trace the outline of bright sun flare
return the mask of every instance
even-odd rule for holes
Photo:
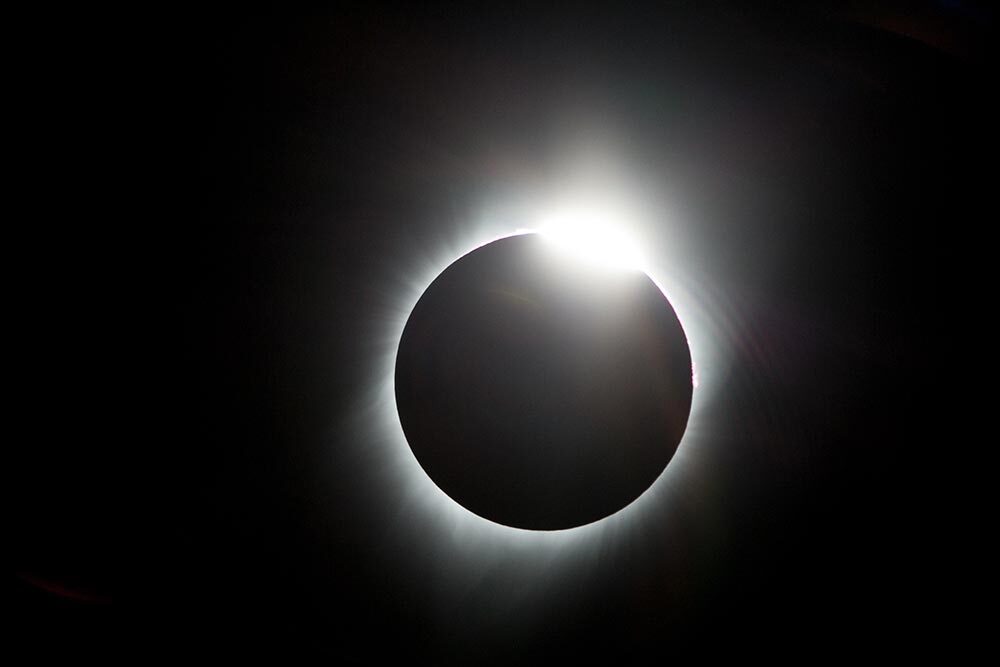
[[[544,217],[536,232],[549,242],[553,248],[570,258],[603,268],[640,271],[644,270],[644,259],[637,243],[626,233],[599,214],[585,211],[566,211]]]

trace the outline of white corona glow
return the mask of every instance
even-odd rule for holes
[[[392,263],[398,282],[384,287],[385,301],[381,317],[371,323],[376,380],[371,387],[366,404],[356,412],[358,441],[368,443],[359,456],[367,456],[381,492],[385,520],[402,544],[418,535],[450,569],[472,578],[499,562],[516,562],[555,579],[569,562],[584,563],[600,557],[601,548],[643,531],[644,519],[664,511],[697,457],[697,441],[710,432],[704,419],[710,398],[725,374],[727,324],[715,310],[717,295],[708,293],[690,258],[664,250],[677,229],[664,220],[644,225],[642,217],[610,213],[611,208],[597,206],[548,208],[561,213],[537,215],[538,208],[521,205],[508,210],[494,210],[438,227],[442,235],[432,239],[411,239],[401,244]],[[669,300],[682,324],[697,371],[688,425],[671,462],[653,484],[633,502],[609,516],[586,525],[561,530],[539,531],[505,526],[474,514],[448,496],[423,470],[406,441],[396,408],[394,382],[396,355],[406,321],[425,289],[454,261],[480,247],[503,238],[536,231],[570,254],[606,266],[623,266],[644,271]]]

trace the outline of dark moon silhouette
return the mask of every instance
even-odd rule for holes
[[[413,453],[430,478],[455,501],[480,516],[508,526],[542,530],[563,529],[590,523],[620,510],[641,495],[663,471],[677,449],[687,423],[692,399],[691,356],[683,330],[671,305],[650,278],[641,272],[606,269],[567,259],[540,236],[531,234],[501,239],[473,251],[451,264],[424,292],[408,318],[399,346],[395,372],[395,393],[401,425]]]

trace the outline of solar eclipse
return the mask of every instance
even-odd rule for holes
[[[452,499],[481,517],[512,527],[542,530],[573,528],[613,514],[639,497],[663,471],[680,443],[692,404],[691,355],[681,324],[666,297],[645,273],[617,262],[596,261],[594,250],[602,244],[564,232],[557,234],[524,234],[497,240],[467,254],[445,269],[423,294],[410,314],[400,342],[395,369],[395,396],[401,424],[412,451],[425,472]]]

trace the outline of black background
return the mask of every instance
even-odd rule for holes
[[[143,655],[435,662],[758,653],[800,655],[961,651],[979,630],[963,617],[984,488],[975,473],[989,444],[969,428],[980,401],[966,372],[987,362],[988,227],[994,118],[986,99],[996,73],[985,63],[992,14],[975,3],[858,4],[845,11],[773,5],[763,12],[735,4],[678,3],[635,11],[349,7],[314,13],[193,12],[141,17],[57,16],[33,25],[18,180],[32,213],[16,236],[18,413],[28,426],[15,442],[14,581],[20,650],[108,655],[134,643]],[[415,252],[445,241],[496,188],[551,177],[580,112],[584,127],[614,127],[647,191],[660,193],[684,225],[685,247],[703,262],[697,279],[722,321],[731,366],[716,394],[700,453],[668,505],[625,536],[609,537],[585,567],[576,559],[555,575],[529,558],[448,545],[379,471],[378,443],[367,442],[365,398],[379,377],[377,329]],[[88,599],[42,592],[39,581],[60,582]],[[137,609],[121,630],[112,611],[124,604]]]

